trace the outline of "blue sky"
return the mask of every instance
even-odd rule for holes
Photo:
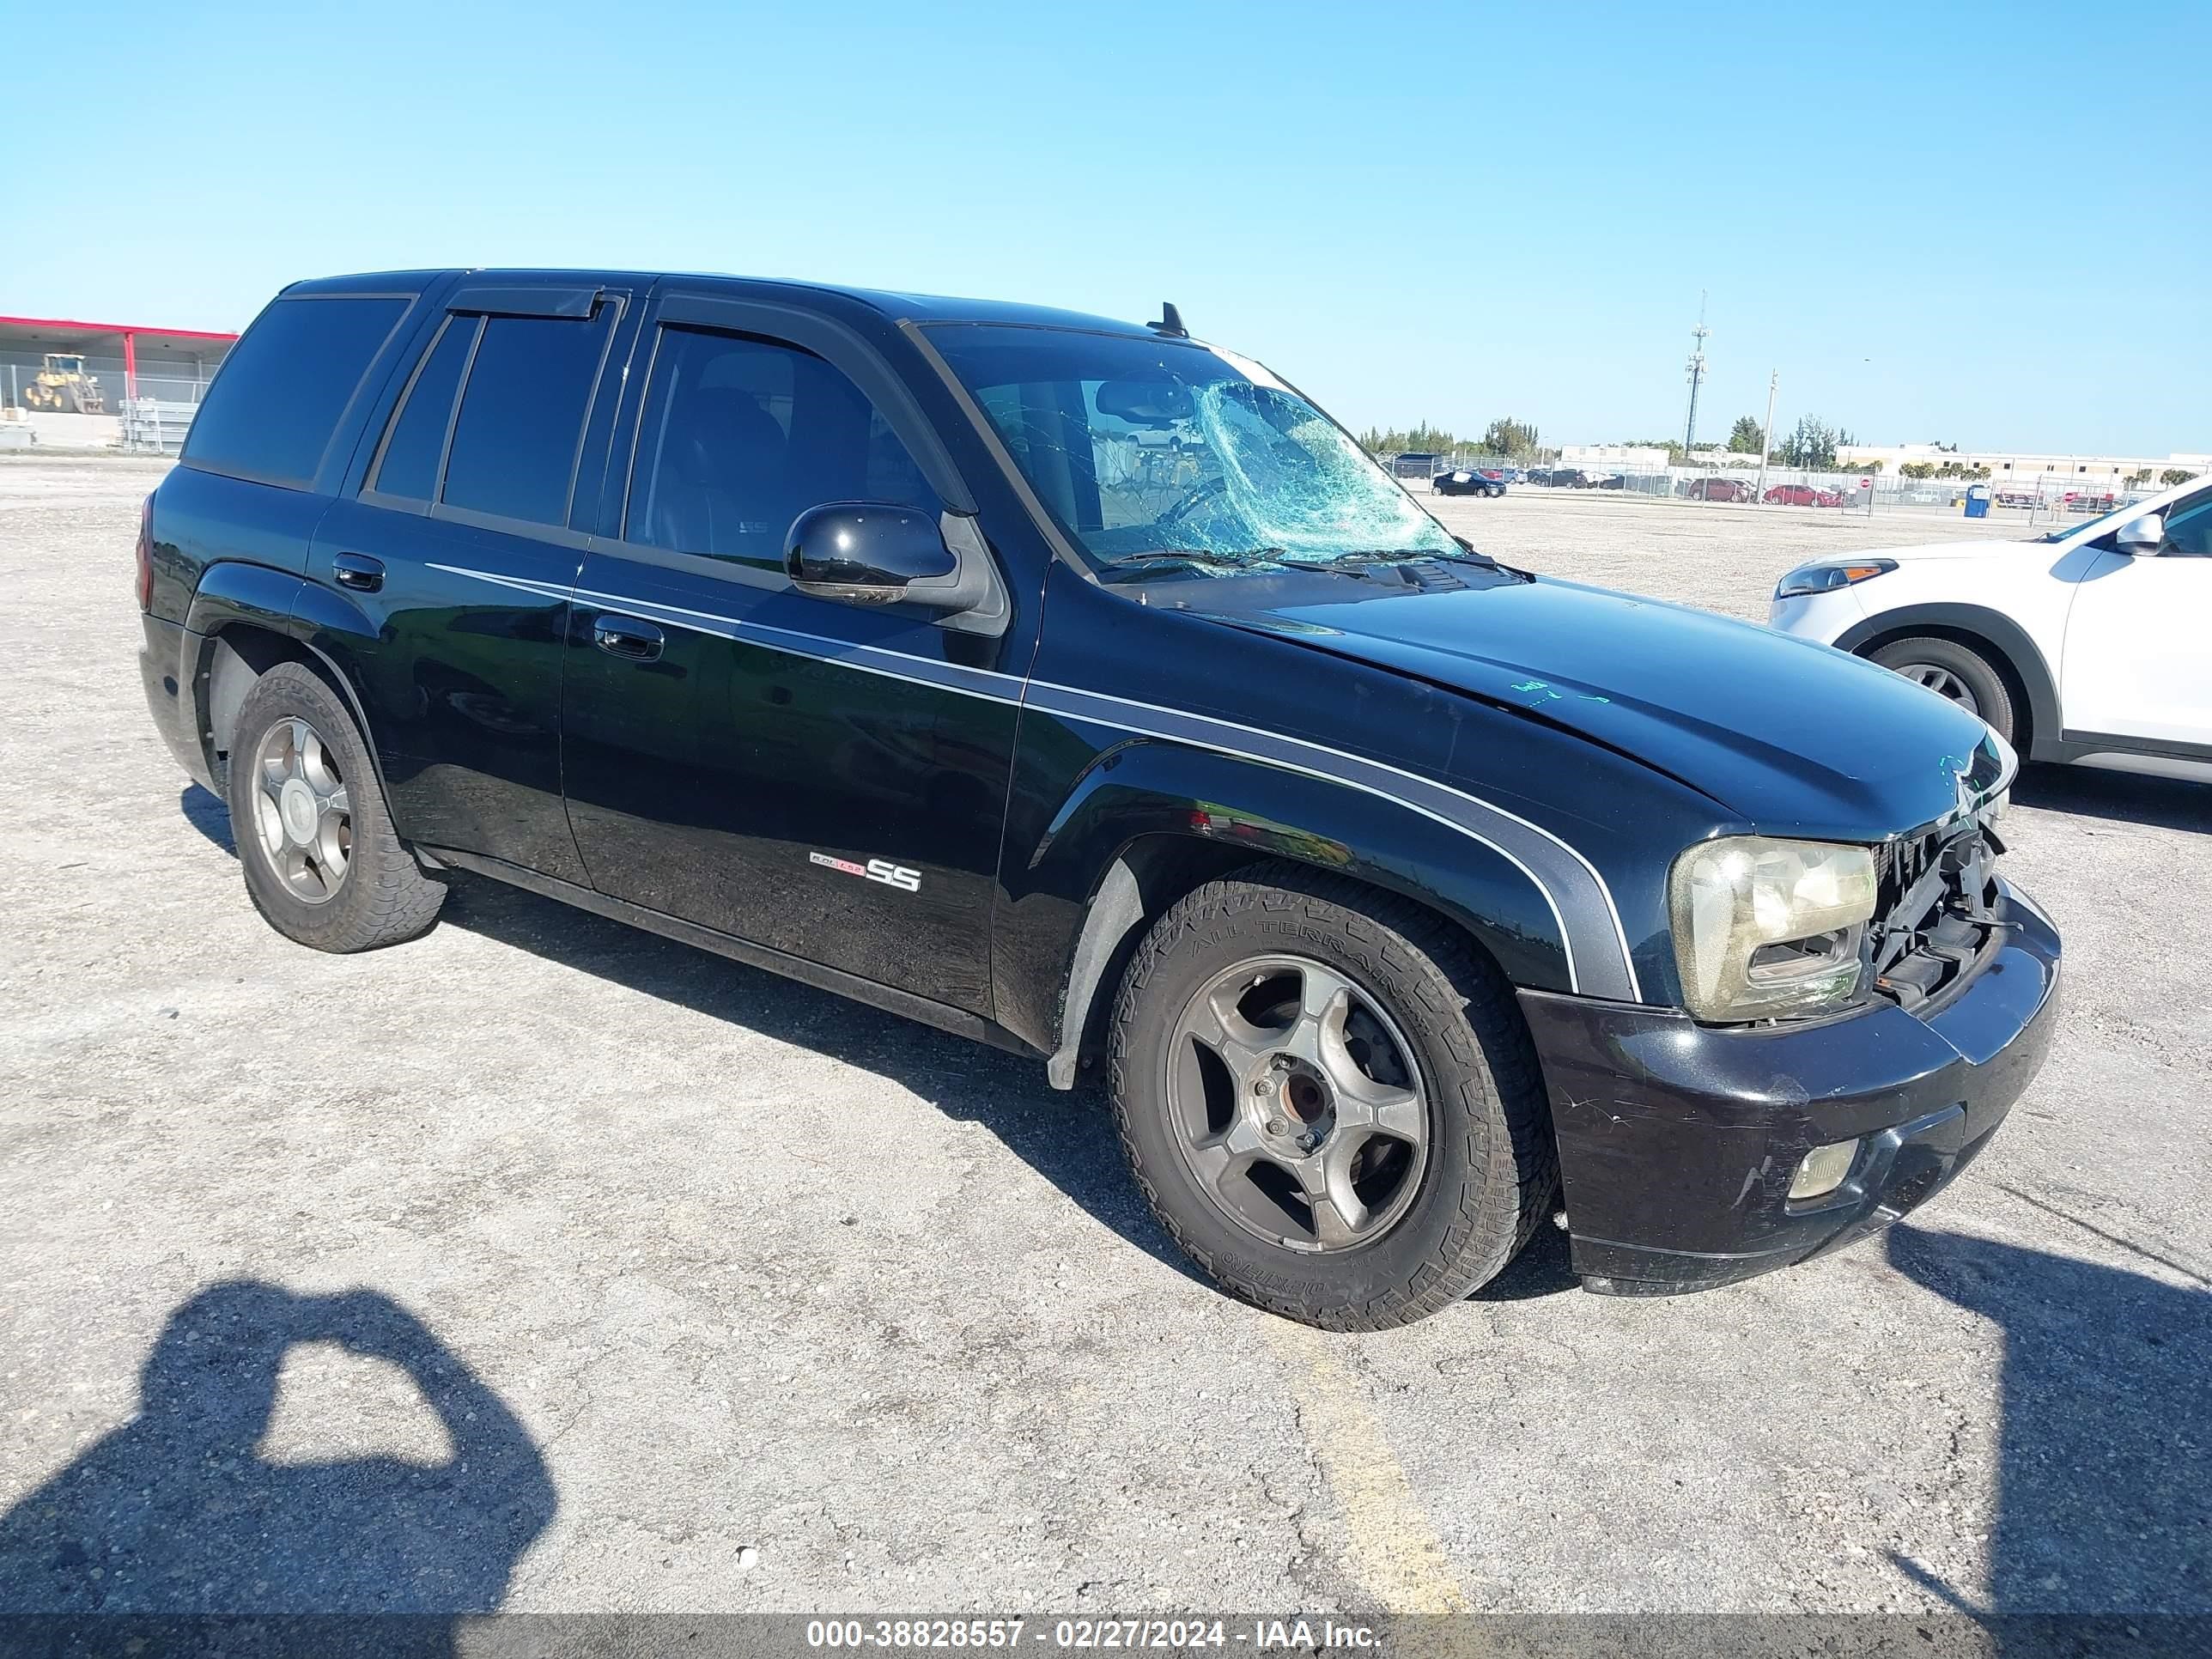
[[[1626,7],[1112,4],[743,6],[729,4],[180,5],[71,7],[39,0],[12,10],[13,87],[86,82],[91,121],[14,119],[0,191],[10,255],[0,271],[0,313],[238,327],[276,287],[303,275],[422,264],[586,264],[726,270],[1044,301],[1140,319],[1172,297],[1196,332],[1268,361],[1352,424],[1533,419],[1554,442],[1680,434],[1698,290],[1711,290],[1703,436],[1763,407],[1769,368],[1782,371],[1778,427],[1809,410],[1874,441],[2158,454],[2212,448],[2211,5],[2189,3],[2059,6]]]

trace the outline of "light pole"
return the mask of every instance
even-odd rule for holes
[[[1705,326],[1706,293],[1701,290],[1699,319],[1693,332],[1693,349],[1686,364],[1690,387],[1684,444],[1684,465],[1688,465],[1690,451],[1693,444],[1698,394],[1705,366],[1705,356],[1702,349],[1703,343],[1711,331]]]
[[[1771,446],[1771,430],[1773,412],[1778,383],[1778,368],[1771,372],[1769,397],[1763,430],[1761,456],[1754,492],[1755,502],[1763,503],[1765,495],[1764,482]]]

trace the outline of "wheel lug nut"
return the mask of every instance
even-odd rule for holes
[[[1267,1133],[1273,1135],[1281,1135],[1285,1131],[1285,1126],[1280,1119],[1270,1119],[1267,1121],[1266,1127]]]

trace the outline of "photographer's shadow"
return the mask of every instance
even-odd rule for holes
[[[1909,1279],[1999,1326],[2003,1334],[2003,1358],[1997,1409],[1996,1512],[1990,1553],[1987,1609],[1902,1559],[1900,1568],[1953,1605],[1978,1614],[2203,1614],[2212,1596],[2206,1547],[2212,1541],[2212,1437],[2208,1437],[2206,1360],[2212,1353],[2212,1291],[2057,1255],[1966,1236],[1897,1225],[1885,1241],[1889,1261]]]
[[[0,1516],[0,1613],[64,1616],[368,1613],[430,1615],[417,1633],[435,1650],[454,1616],[497,1608],[519,1559],[554,1516],[556,1494],[537,1448],[514,1413],[413,1316],[374,1291],[301,1297],[266,1283],[238,1280],[204,1290],[174,1312],[143,1367],[140,1411]],[[380,1455],[311,1463],[272,1463],[263,1450],[287,1352],[298,1344],[328,1344],[399,1368],[442,1423],[453,1455],[435,1464]]]

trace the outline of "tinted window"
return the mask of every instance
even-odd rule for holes
[[[592,320],[491,317],[486,321],[455,422],[441,500],[452,507],[547,525],[565,523],[580,435],[611,322],[612,307],[602,306]]]
[[[2212,558],[2212,494],[2201,493],[2177,500],[2166,510],[2164,538],[2159,550],[2161,555]]]
[[[478,319],[456,315],[447,319],[392,422],[371,486],[381,492],[419,501],[433,499],[455,392],[477,331]]]
[[[781,568],[784,534],[800,512],[829,501],[893,501],[939,514],[942,504],[887,422],[849,379],[824,360],[792,347],[738,336],[672,326],[661,331],[644,407],[624,535],[629,540],[768,568]]]
[[[267,309],[228,356],[194,421],[182,457],[188,464],[208,470],[297,486],[310,483],[350,398],[371,362],[408,307],[407,299],[348,297],[280,300]]]

